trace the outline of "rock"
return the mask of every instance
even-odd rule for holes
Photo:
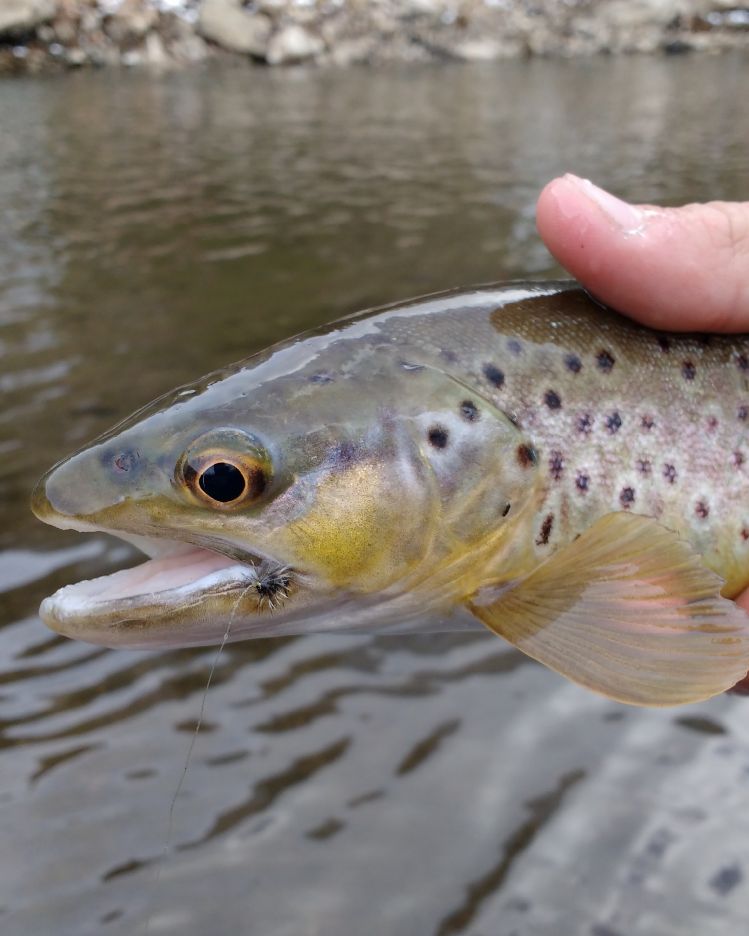
[[[118,44],[126,44],[143,38],[158,21],[158,13],[156,9],[142,0],[126,0],[111,14],[104,18],[104,31],[111,40]]]
[[[471,62],[492,61],[502,58],[517,56],[522,51],[519,43],[504,42],[488,37],[483,38],[469,39],[457,43],[452,50],[454,57]]]
[[[155,32],[151,32],[146,37],[144,50],[145,62],[149,67],[159,69],[168,67],[171,61],[163,42],[160,36]]]
[[[263,58],[265,57],[272,28],[271,20],[265,14],[248,12],[241,8],[238,0],[205,0],[201,9],[197,30],[200,35],[228,50]]]
[[[266,57],[268,64],[274,65],[299,63],[316,57],[324,52],[325,45],[322,39],[301,26],[293,24],[283,28],[273,35],[268,45]]]
[[[56,11],[56,5],[54,0],[1,0],[0,5],[0,35],[9,37],[31,33],[40,25],[52,19]]]

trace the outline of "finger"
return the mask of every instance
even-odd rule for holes
[[[542,192],[537,205],[537,228],[554,257],[600,300],[650,326],[666,330],[749,331],[749,203],[714,202],[674,208],[629,205],[583,179],[568,174],[549,183]]]

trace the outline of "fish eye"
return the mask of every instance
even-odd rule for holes
[[[175,479],[179,487],[187,491],[192,498],[204,504],[220,509],[248,506],[260,498],[267,488],[272,472],[268,454],[255,438],[238,430],[215,430],[195,440],[183,454],[178,463],[175,473]]]
[[[201,490],[210,498],[221,503],[228,503],[238,499],[244,492],[247,486],[247,481],[244,474],[240,468],[227,462],[217,462],[206,467],[198,477],[198,484]]]

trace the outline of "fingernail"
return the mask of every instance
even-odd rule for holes
[[[587,179],[580,178],[568,173],[565,178],[603,211],[615,226],[626,233],[630,233],[641,228],[644,222],[644,215],[640,210],[600,188]]]

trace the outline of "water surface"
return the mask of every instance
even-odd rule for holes
[[[634,199],[670,202],[747,196],[746,58],[729,57],[515,62],[492,66],[337,72],[228,69],[150,77],[110,73],[0,83],[0,929],[5,936],[230,932],[286,936],[386,933],[390,936],[721,936],[748,931],[749,911],[749,701],[729,696],[676,711],[638,711],[592,696],[523,658],[491,635],[371,639],[336,635],[230,645],[218,662],[200,733],[167,839],[169,805],[181,773],[215,651],[113,652],[67,641],[48,632],[35,615],[40,598],[66,582],[110,571],[134,558],[129,549],[103,537],[84,537],[43,527],[27,511],[29,488],[47,466],[160,392],[307,327],[362,307],[461,284],[560,273],[534,235],[533,209],[538,190],[553,175],[570,168]]]

